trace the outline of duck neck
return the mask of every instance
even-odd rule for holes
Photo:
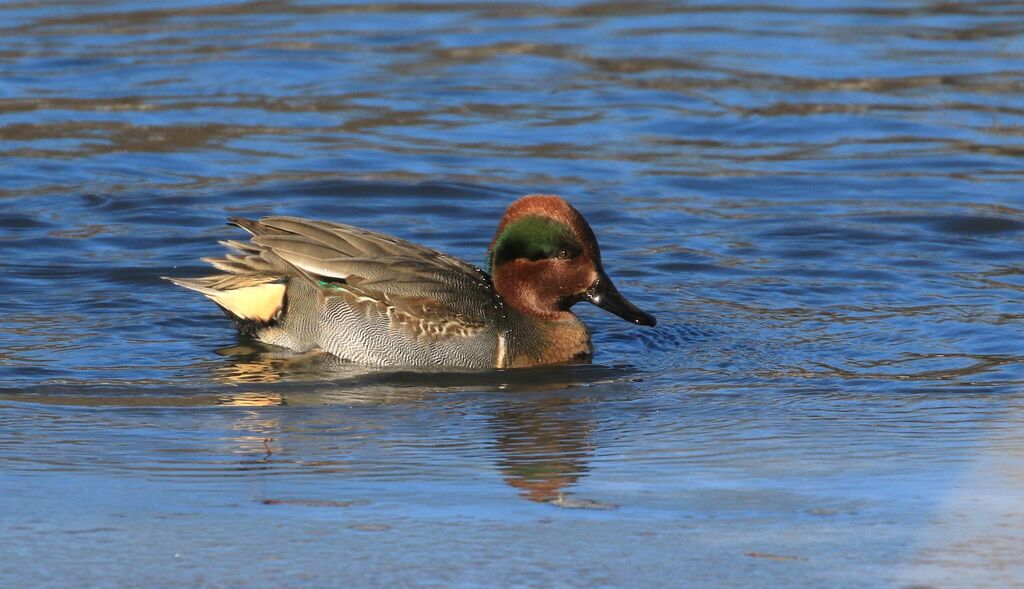
[[[556,364],[589,362],[592,352],[590,333],[585,324],[571,312],[561,311],[557,319],[547,319],[520,312],[511,306],[507,311],[505,329],[502,334],[502,368],[517,368]]]

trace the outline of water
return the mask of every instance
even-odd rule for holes
[[[123,1],[5,3],[0,8],[0,288],[0,585],[46,587],[534,586],[1024,587],[1022,446],[1024,179],[1024,8],[1018,3],[893,1],[761,2],[344,3]],[[528,191],[561,193],[586,214],[601,241],[607,269],[626,295],[659,318],[657,329],[639,329],[591,307],[577,309],[594,330],[595,365],[479,374],[391,373],[254,348],[204,299],[159,279],[206,272],[198,257],[219,253],[215,240],[240,237],[224,217],[285,214],[337,220],[399,235],[479,263],[504,206]]]

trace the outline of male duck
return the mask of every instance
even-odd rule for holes
[[[248,242],[230,240],[220,243],[233,252],[222,258],[202,258],[223,274],[194,279],[168,278],[176,284],[200,292],[218,304],[243,333],[261,341],[298,351],[321,350],[351,361],[378,366],[438,366],[480,368],[512,368],[589,360],[593,351],[586,325],[569,310],[573,304],[585,300],[638,325],[655,326],[655,318],[634,306],[621,295],[603,270],[597,240],[588,224],[577,210],[557,196],[529,195],[513,203],[502,218],[488,252],[488,273],[456,258],[390,236],[347,225],[291,217],[231,218],[230,222],[253,235]]]

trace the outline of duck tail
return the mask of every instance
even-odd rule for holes
[[[286,284],[277,277],[267,276],[220,275],[198,278],[184,278],[162,277],[177,285],[198,292],[209,298],[234,319],[240,322],[254,322],[265,325],[278,320],[284,311],[286,302]]]

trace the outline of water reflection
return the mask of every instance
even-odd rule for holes
[[[381,401],[377,389],[387,388],[394,392],[405,391],[400,397],[409,400],[431,392],[465,389],[493,389],[516,392],[541,392],[626,379],[638,372],[637,368],[627,364],[609,366],[594,364],[551,366],[527,369],[483,370],[419,367],[413,370],[374,367],[356,364],[322,352],[297,353],[264,345],[258,342],[247,340],[239,344],[217,349],[215,353],[223,358],[223,362],[211,366],[211,381],[232,385],[287,383],[320,383],[315,392],[325,402]],[[292,393],[300,393],[308,387],[298,387]],[[374,395],[364,395],[368,389],[373,389]]]
[[[295,353],[285,350],[276,350],[255,342],[247,342],[214,350],[216,354],[227,359],[228,361],[213,367],[213,381],[228,384],[275,383],[287,378],[297,379],[315,377],[330,373],[339,374],[354,366],[328,354],[314,352],[308,353]]]
[[[241,390],[218,396],[217,405],[235,407],[302,406],[345,403],[414,405],[422,401],[432,401],[442,393],[489,386],[496,389],[486,406],[489,415],[487,426],[476,433],[494,438],[488,445],[498,452],[493,464],[502,474],[503,480],[527,500],[566,506],[589,506],[585,503],[566,501],[566,492],[590,469],[588,462],[596,450],[593,435],[596,425],[588,416],[590,398],[544,394],[625,378],[633,371],[595,366],[557,367],[514,371],[411,373],[382,371],[347,363],[328,355],[283,353],[246,343],[216,350],[227,362],[214,368],[216,378],[227,384],[239,385]],[[238,438],[237,452],[249,456],[263,452],[261,464],[278,451],[288,455],[289,431],[272,414],[245,415],[235,427],[248,433]],[[304,378],[298,386],[269,389],[259,385],[288,383]],[[308,380],[311,376],[321,381],[312,393]],[[254,418],[258,421],[258,435],[253,435]],[[356,422],[345,427],[361,427]],[[332,463],[345,460],[337,456]]]
[[[593,456],[596,449],[592,434],[595,427],[593,421],[580,417],[587,400],[575,399],[536,399],[520,401],[510,398],[490,421],[501,457],[497,464],[507,484],[517,489],[522,497],[535,502],[553,502],[562,499],[564,492],[589,471],[587,460]]]
[[[242,392],[223,395],[217,398],[216,404],[224,406],[237,407],[258,407],[279,406],[288,405],[283,394],[271,392],[266,393],[254,392]]]

